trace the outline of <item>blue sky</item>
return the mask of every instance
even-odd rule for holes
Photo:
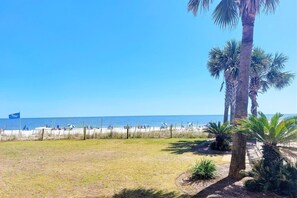
[[[10,113],[21,111],[22,117],[90,116],[136,115],[223,114],[224,93],[219,91],[222,79],[218,80],[211,78],[206,67],[209,50],[214,47],[223,47],[226,41],[233,39],[241,40],[241,23],[234,29],[221,29],[212,23],[211,12],[202,12],[195,17],[187,11],[187,0],[129,0],[125,1],[91,0],[87,1],[59,0],[22,0],[16,1],[2,0],[0,10],[0,66],[1,70],[0,89],[0,117],[5,118]],[[257,17],[255,25],[254,44],[271,53],[282,52],[290,57],[285,69],[297,74],[297,26],[296,1],[282,1],[274,14],[268,15],[262,14]],[[266,113],[297,113],[297,78],[290,86],[280,91],[270,90],[266,93],[259,95],[260,110]]]

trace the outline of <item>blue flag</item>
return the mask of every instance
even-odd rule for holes
[[[9,117],[9,119],[19,119],[20,117],[20,112],[18,113],[10,114]]]

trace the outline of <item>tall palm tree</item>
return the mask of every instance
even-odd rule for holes
[[[289,72],[284,72],[282,71],[288,58],[281,53],[279,55],[277,52],[273,58],[271,54],[267,54],[262,48],[254,47],[252,53],[251,68],[250,72],[249,91],[249,96],[251,100],[251,113],[255,116],[257,116],[257,107],[259,106],[257,100],[258,93],[263,93],[267,92],[269,88],[273,87],[279,89],[281,89],[290,84],[295,75]],[[224,73],[224,81],[221,87],[222,88],[225,83],[225,94],[224,117],[224,122],[228,121],[228,117],[229,109],[231,106],[230,121],[234,115],[234,109],[235,97],[237,81],[239,62],[240,48],[240,44],[234,40],[230,40],[232,41],[228,41],[223,49],[217,48],[213,48],[209,53],[209,59],[207,65],[209,71],[211,75],[216,78],[219,78],[221,73]]]
[[[212,77],[219,78],[220,74],[220,73],[224,73],[225,95],[224,115],[224,119],[223,121],[224,123],[228,121],[229,109],[230,105],[231,107],[231,111],[230,115],[233,115],[234,109],[234,98],[235,88],[237,81],[238,70],[239,58],[239,52],[240,48],[239,43],[234,40],[233,40],[226,42],[226,45],[222,51],[220,48],[213,48],[209,53],[208,69]],[[230,120],[232,120],[232,116],[230,116]],[[223,82],[222,85],[221,90],[223,86]]]
[[[251,111],[252,115],[257,116],[257,106],[258,108],[257,96],[260,90],[263,93],[267,91],[271,87],[278,88],[276,89],[281,89],[289,85],[295,76],[293,73],[287,72],[282,72],[288,59],[285,55],[276,53],[273,59],[270,54],[266,54],[262,49],[258,48],[254,48],[252,56],[251,66],[250,79],[249,92],[249,96],[251,100]]]
[[[221,0],[214,10],[213,15],[214,22],[222,27],[235,26],[240,18],[242,23],[242,38],[240,52],[240,60],[238,80],[238,87],[236,95],[235,114],[234,119],[243,118],[247,116],[248,99],[249,71],[251,62],[251,58],[253,41],[254,24],[256,16],[262,9],[266,12],[272,11],[273,12],[280,0]],[[239,178],[241,177],[239,173],[240,170],[245,169],[246,138],[239,133],[234,133],[232,155],[229,173],[229,177]],[[210,4],[214,0],[189,0],[188,5],[188,10],[196,14],[199,8],[208,10]]]

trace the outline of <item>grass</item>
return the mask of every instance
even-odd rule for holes
[[[192,167],[195,162],[205,156],[198,155],[189,149],[185,152],[179,153],[166,150],[181,141],[193,144],[198,139],[176,139],[110,139],[88,140],[84,141],[76,140],[34,141],[24,141],[0,142],[0,197],[84,197],[88,196],[111,197],[122,192],[151,192],[168,194],[181,195],[175,184],[175,179],[183,172]],[[212,160],[217,164],[227,163],[222,161],[222,156],[207,157]]]

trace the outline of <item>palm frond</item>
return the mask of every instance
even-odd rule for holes
[[[269,66],[271,63],[271,56],[270,54],[266,54],[264,50],[260,48],[256,47],[253,50],[251,60],[251,75],[254,76],[259,76],[266,72],[269,68]]]
[[[284,68],[285,67],[285,63],[288,61],[288,57],[286,56],[282,53],[276,53],[274,56],[273,61],[271,67],[276,70],[279,70]]]
[[[274,12],[279,3],[279,0],[260,0],[261,5],[263,8],[263,9],[266,13],[273,12]]]
[[[212,15],[215,24],[219,25],[220,27],[224,28],[228,26],[233,27],[237,24],[239,19],[238,7],[235,0],[221,0],[221,1],[216,7]]]
[[[211,75],[216,78],[219,78],[221,72],[227,69],[227,65],[226,64],[228,59],[227,58],[224,52],[224,51],[219,48],[212,48],[210,52],[209,53],[209,60],[207,64],[208,69]]]
[[[296,141],[297,139],[297,124],[296,117],[288,118],[284,119],[280,121],[280,120],[283,115],[279,113],[277,113],[272,117],[270,121],[267,118],[264,114],[265,113],[260,112],[259,117],[251,116],[238,122],[239,124],[238,128],[241,130],[253,135],[257,138],[258,141],[276,145],[276,144],[281,143],[286,143],[290,141]]]
[[[290,85],[291,81],[295,78],[295,74],[287,72],[276,72],[275,74],[273,86],[278,89],[282,89],[287,86]]]
[[[221,122],[215,123],[217,122],[209,122],[206,128],[205,130],[204,128],[204,132],[205,132],[217,135],[220,134],[230,134],[232,129],[232,127],[229,122],[225,122],[224,124],[221,124]]]
[[[261,92],[263,92],[263,93],[268,91],[269,87],[270,88],[269,84],[266,80],[262,80],[260,81],[261,87]]]
[[[214,1],[212,0],[189,0],[188,5],[188,11],[191,12],[189,11],[193,12],[194,15],[196,15],[200,6],[201,9],[205,9],[207,10],[209,9],[209,5]]]

